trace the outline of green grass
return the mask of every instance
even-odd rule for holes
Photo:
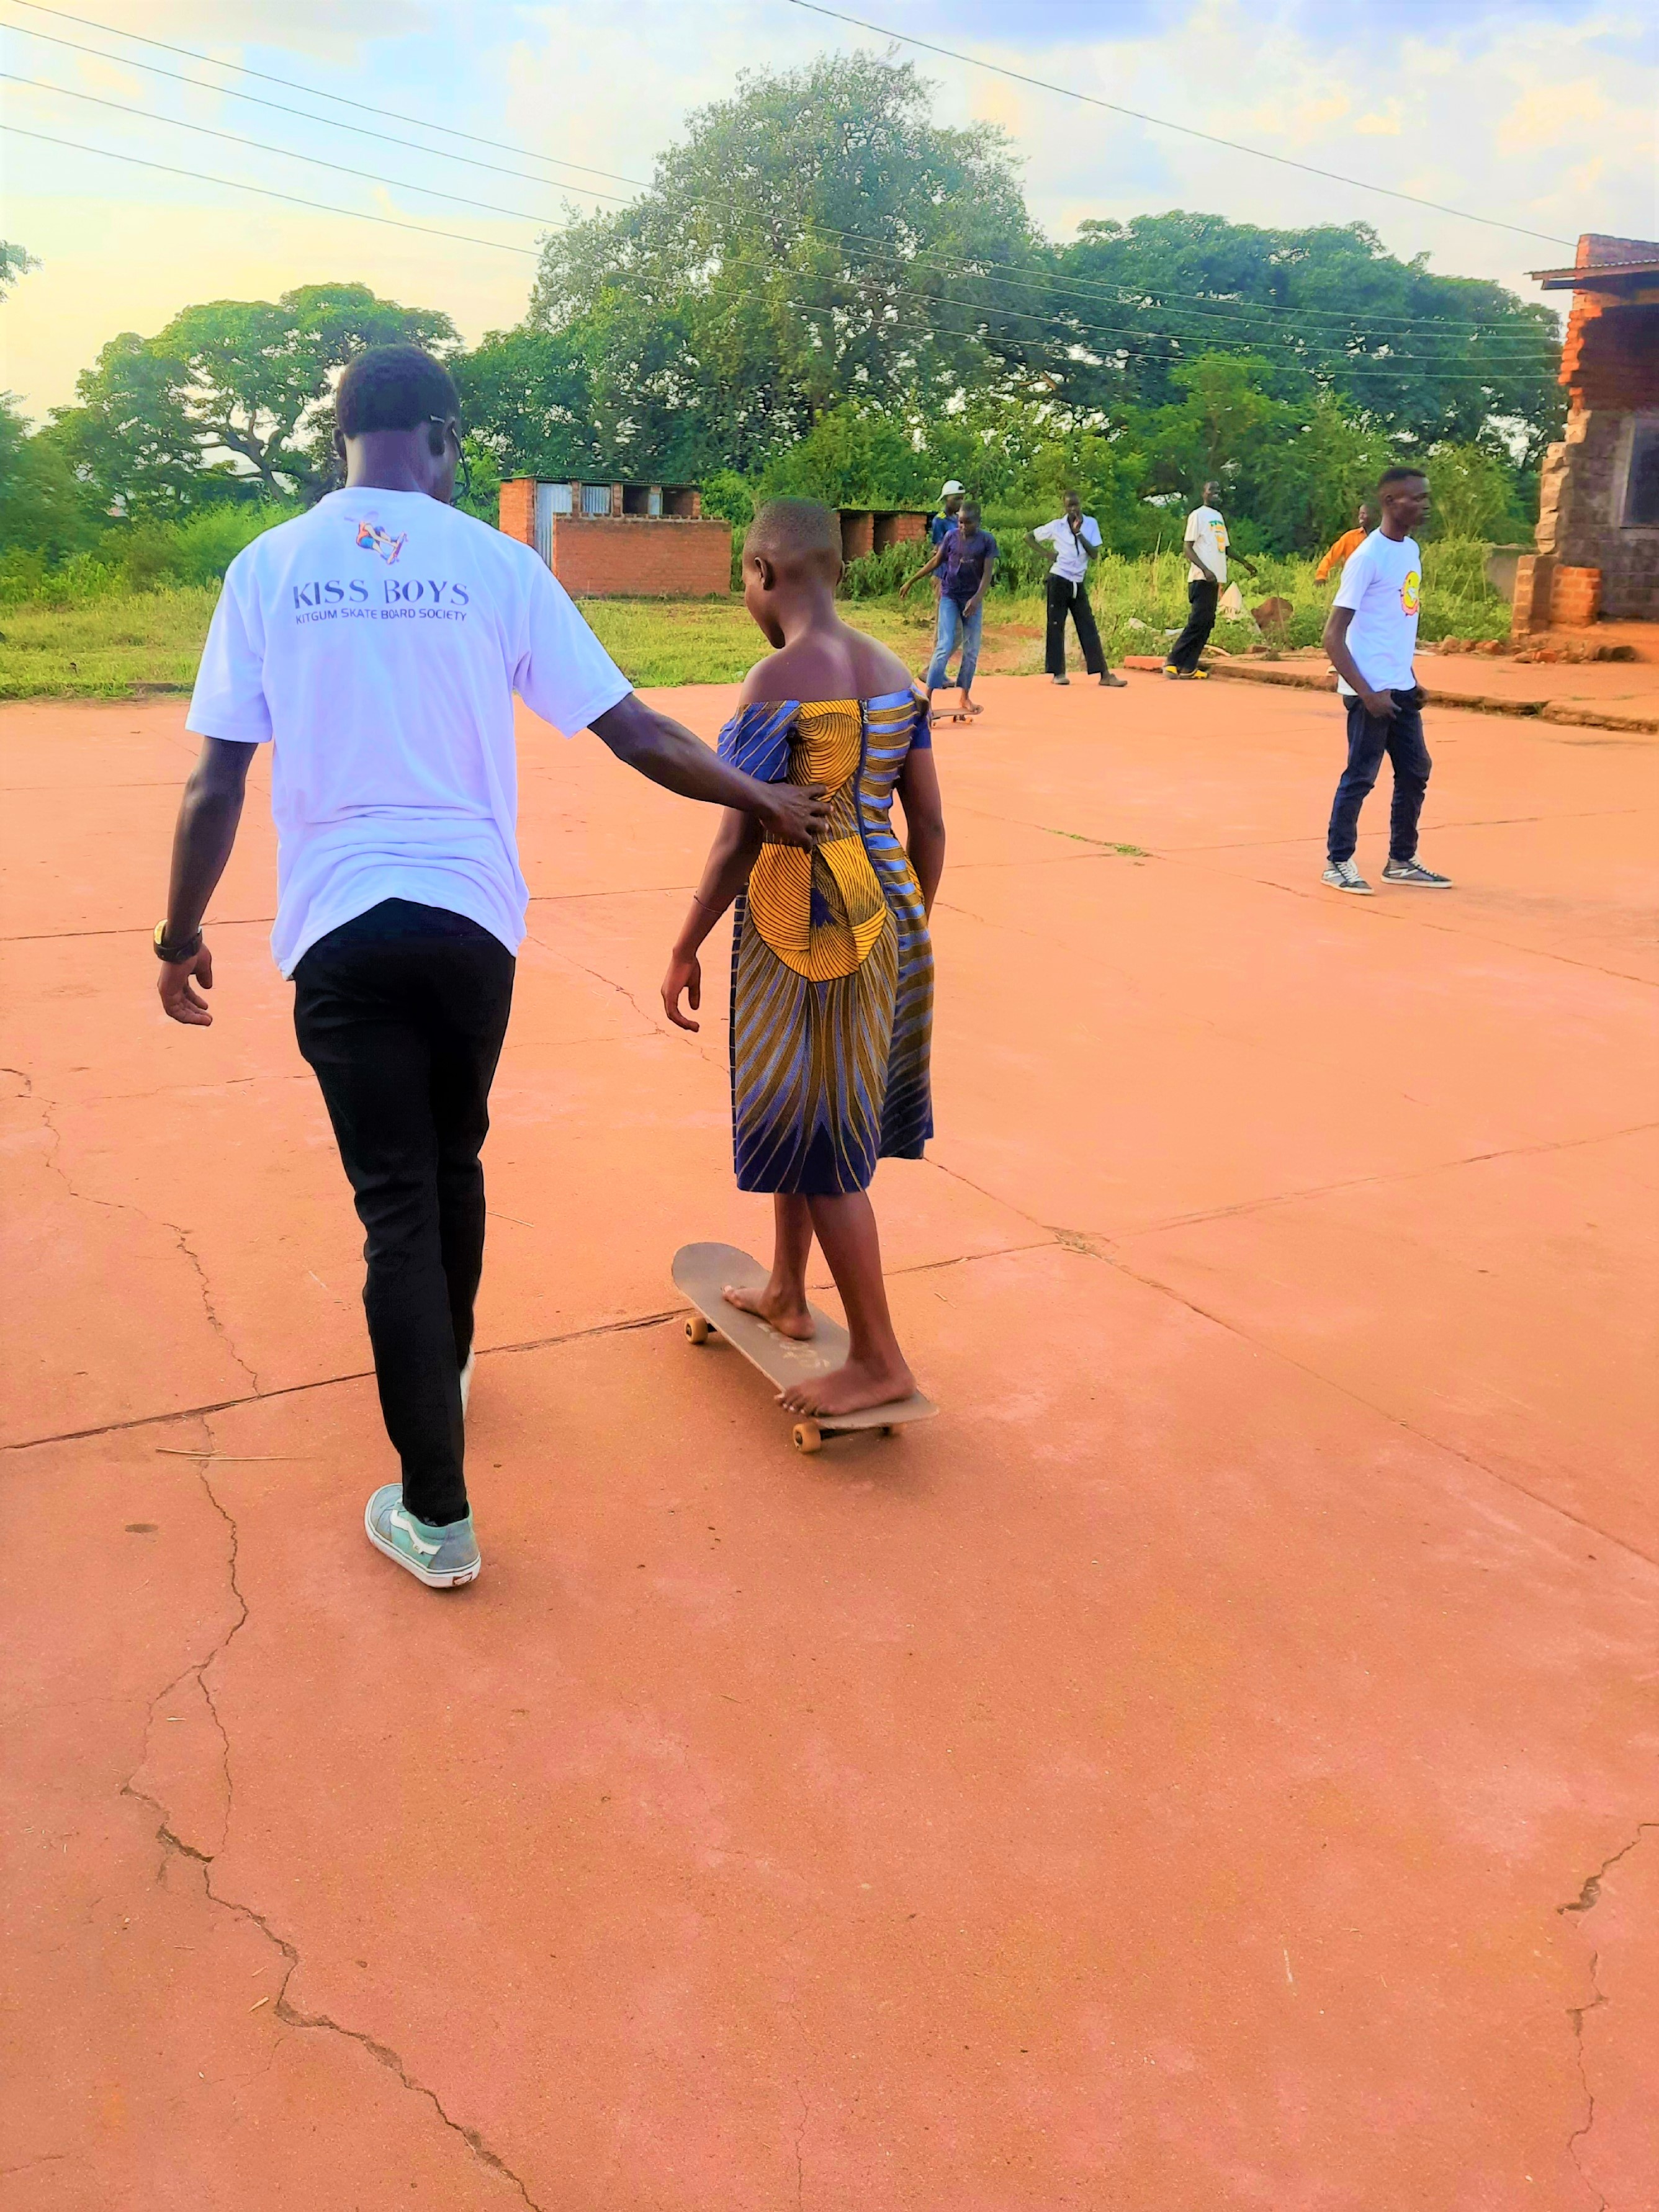
[[[217,586],[108,596],[60,608],[34,602],[0,606],[0,701],[38,697],[125,697],[139,690],[189,690],[217,593]]]
[[[29,600],[0,606],[0,701],[45,697],[124,697],[144,690],[188,691],[217,594],[214,587],[182,586],[144,592],[113,592],[64,606]],[[711,601],[587,600],[582,610],[630,679],[643,688],[737,681],[765,648],[736,596]],[[1162,652],[1186,613],[1185,562],[1176,555],[1131,560],[1108,557],[1092,575],[1091,593],[1109,659]],[[1484,586],[1477,547],[1449,543],[1427,550],[1423,638],[1507,636],[1510,609]],[[1042,666],[1044,610],[1040,598],[993,592],[988,602],[982,665],[993,672],[1034,673]],[[1291,648],[1318,644],[1333,587],[1314,584],[1310,562],[1264,558],[1255,582],[1241,579],[1247,605],[1275,594],[1293,605],[1284,641]],[[932,631],[933,604],[925,585],[902,603],[893,596],[849,600],[848,618],[892,647],[918,673],[924,667]],[[1222,621],[1216,644],[1237,653],[1258,640],[1253,623]]]

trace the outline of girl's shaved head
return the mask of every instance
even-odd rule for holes
[[[763,555],[781,571],[819,568],[826,571],[840,567],[843,553],[839,518],[833,509],[819,502],[797,499],[778,499],[764,503],[756,513],[744,543],[745,557]]]

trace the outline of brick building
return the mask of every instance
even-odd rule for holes
[[[1611,620],[1659,620],[1659,243],[1588,234],[1581,238],[1573,267],[1533,272],[1545,290],[1571,290],[1574,295],[1559,375],[1571,400],[1564,442],[1550,447],[1543,466],[1535,553],[1519,561],[1516,584],[1515,629],[1519,633]]]
[[[886,549],[891,544],[925,538],[930,515],[919,510],[882,510],[843,507],[837,509],[841,528],[844,559],[849,562]]]
[[[732,531],[728,522],[703,517],[698,488],[622,483],[601,483],[517,478],[503,482],[497,519],[503,533],[534,547],[573,597],[709,597],[729,594]]]

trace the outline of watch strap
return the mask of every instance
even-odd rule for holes
[[[181,943],[169,942],[166,937],[167,921],[163,920],[156,925],[152,942],[157,957],[170,965],[192,960],[202,947],[203,932],[199,926],[190,939]]]

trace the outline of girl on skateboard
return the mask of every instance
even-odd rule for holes
[[[919,1158],[932,1128],[929,1073],[933,973],[927,919],[944,863],[944,830],[926,708],[895,655],[839,619],[834,597],[843,568],[838,518],[815,502],[784,499],[761,507],[743,544],[745,605],[775,651],[751,671],[719,741],[719,757],[762,780],[816,787],[826,795],[829,825],[810,852],[772,842],[741,812],[725,812],[662,984],[662,1003],[674,1024],[692,1031],[701,994],[700,945],[734,900],[730,1043],[735,1164],[739,1188],[774,1195],[775,1245],[771,1279],[757,1291],[729,1286],[724,1297],[793,1339],[813,1334],[804,1279],[815,1235],[844,1302],[851,1342],[845,1365],[782,1392],[780,1403],[802,1415],[833,1415],[908,1397],[915,1387],[889,1318],[869,1184],[880,1157]],[[903,806],[906,836],[901,847],[889,817],[895,791]]]

